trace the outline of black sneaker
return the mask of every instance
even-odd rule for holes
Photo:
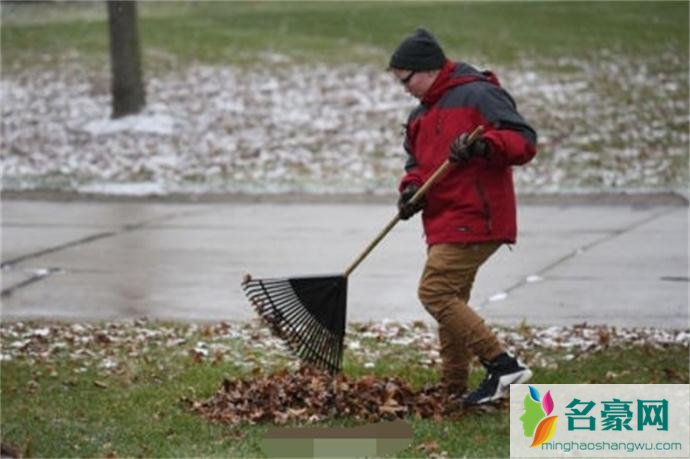
[[[464,403],[467,405],[475,405],[482,404],[494,401],[504,396],[507,392],[511,384],[517,384],[526,382],[531,378],[532,373],[528,368],[506,353],[502,353],[491,362],[482,362],[487,370],[487,375],[477,389],[465,397]]]

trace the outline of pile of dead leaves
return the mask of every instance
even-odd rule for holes
[[[371,422],[410,416],[414,417],[439,419],[447,415],[458,415],[461,411],[461,404],[449,397],[439,385],[418,391],[413,390],[406,381],[396,377],[378,377],[370,375],[356,379],[352,379],[343,374],[335,375],[310,367],[304,367],[295,372],[283,370],[269,376],[260,376],[245,380],[224,380],[218,392],[206,401],[190,401],[192,409],[208,419],[233,424],[240,422],[267,422],[282,424],[291,421],[314,422],[337,417],[346,417]]]

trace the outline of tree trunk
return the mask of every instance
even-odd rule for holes
[[[142,76],[137,24],[136,2],[129,0],[108,0],[107,4],[109,23],[113,105],[112,118],[116,118],[140,112],[145,104],[145,95]]]

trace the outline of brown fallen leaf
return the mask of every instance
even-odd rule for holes
[[[438,442],[431,440],[433,441],[428,441],[419,445],[416,449],[423,452],[426,454],[428,454],[436,452],[439,450],[439,446]]]
[[[20,451],[16,448],[4,442],[0,443],[0,448],[1,454],[3,458],[9,457],[10,458],[20,458],[21,456]]]
[[[676,369],[667,367],[663,369],[666,378],[672,381],[682,381],[684,376],[679,373]]]

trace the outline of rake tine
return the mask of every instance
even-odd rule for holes
[[[337,350],[337,345],[338,337],[331,333],[327,333],[325,341],[322,344],[323,348],[323,355],[325,360],[332,364],[334,359],[334,354]]]
[[[300,336],[300,331],[298,327],[302,322],[310,317],[308,313],[302,309],[295,308],[293,307],[289,314],[281,314],[281,318],[282,318],[286,326],[294,337],[296,338]],[[293,300],[290,306],[301,304],[297,301]]]
[[[325,352],[324,351],[328,346],[330,339],[329,333],[325,330],[320,327],[314,327],[314,348],[313,352],[315,357],[324,362],[328,364],[328,360]]]
[[[304,327],[295,333],[297,352],[301,355],[305,356],[307,360],[314,361],[321,361],[327,364],[331,363],[323,354],[322,350],[324,346],[328,347],[329,341],[331,340],[330,335],[321,325],[308,314],[303,314],[299,316],[299,326]],[[301,339],[297,338],[300,336],[304,338]]]
[[[297,298],[292,297],[290,303],[286,303],[286,307],[291,308],[287,311],[282,312],[282,317],[287,320],[289,325],[291,326],[299,324],[301,320],[305,317],[310,317],[309,312],[305,310],[302,306],[301,301]]]
[[[289,329],[288,342],[293,351],[311,361],[320,360],[318,349],[315,345],[309,343],[315,343],[315,339],[321,331],[319,324],[312,319],[307,322],[301,322],[300,325],[304,328],[300,330],[288,321],[284,323]],[[304,316],[305,319],[309,317],[308,316]]]
[[[280,317],[284,322],[285,320],[289,326],[293,323],[291,321],[298,315],[302,313],[301,303],[296,298],[291,298],[289,303],[285,303],[286,307],[286,311],[279,311]]]
[[[334,367],[341,368],[342,350],[342,339],[334,338],[331,347],[331,351],[329,355],[328,354],[328,359]]]
[[[297,353],[303,357],[307,361],[321,367],[326,367],[330,370],[333,369],[328,360],[324,358],[323,354],[318,352],[317,350],[303,342],[302,344],[298,349]]]
[[[333,362],[338,360],[333,356],[339,352],[338,339],[333,334],[321,329],[317,332],[318,340],[314,338],[314,347],[309,347],[314,356],[325,363],[329,367],[333,368],[339,366]]]
[[[320,345],[326,335],[324,330],[320,327],[318,323],[314,321],[310,321],[307,333],[304,339],[300,341],[300,351],[306,355],[309,355],[312,360],[320,360],[323,358],[319,350]]]
[[[328,366],[332,366],[330,355],[333,350],[333,340],[332,336],[328,333],[322,330],[320,333],[320,339],[317,341],[315,341],[315,352],[316,356]]]

